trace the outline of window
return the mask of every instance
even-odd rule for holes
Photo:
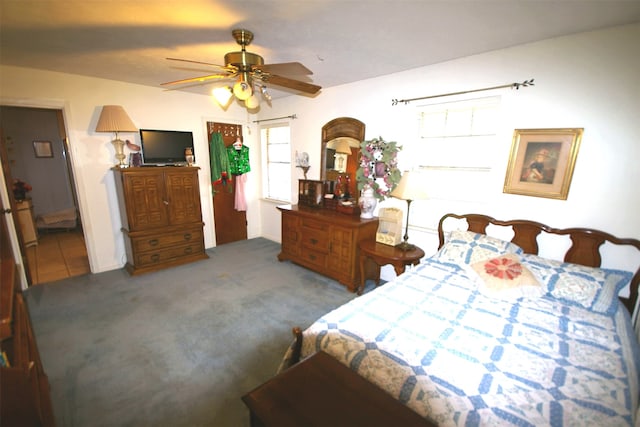
[[[405,150],[416,166],[423,171],[426,179],[431,208],[441,204],[443,210],[454,210],[465,211],[468,203],[489,202],[491,192],[495,192],[495,173],[496,161],[503,161],[502,157],[495,155],[500,149],[497,142],[501,100],[499,96],[487,97],[420,106],[417,111],[419,123],[419,139]],[[412,223],[425,222],[424,226],[438,219],[429,217],[429,212],[439,212],[439,209],[427,209],[425,203],[416,207],[416,213],[411,215]]]
[[[430,192],[433,197],[454,200],[481,200],[489,187],[488,179],[495,164],[496,138],[500,97],[489,97],[424,106],[419,109],[420,129],[420,140],[416,147],[413,147],[413,158],[418,159],[418,166],[427,173],[428,180],[439,184]]]
[[[265,198],[290,202],[291,198],[291,159],[290,126],[287,124],[275,124],[261,128],[261,138],[263,150],[266,154],[266,162],[263,192]]]

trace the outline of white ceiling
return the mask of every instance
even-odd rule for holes
[[[163,82],[206,74],[215,71],[204,66],[183,67],[164,58],[176,57],[224,65],[224,53],[240,50],[231,35],[231,28],[244,28],[253,31],[256,37],[247,50],[263,56],[266,64],[299,61],[313,71],[312,82],[323,87],[329,87],[542,39],[640,21],[640,0],[344,0],[0,0],[0,63],[97,77],[157,87]],[[185,90],[209,93],[211,84]],[[274,98],[292,93],[272,90]]]

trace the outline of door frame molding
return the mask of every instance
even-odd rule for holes
[[[94,269],[93,266],[98,264],[95,258],[97,251],[91,244],[92,240],[87,238],[86,233],[91,228],[89,215],[84,215],[88,210],[85,204],[85,198],[78,180],[79,173],[76,165],[74,151],[72,147],[70,135],[68,127],[71,108],[67,100],[55,99],[13,98],[0,97],[0,106],[57,110],[61,112],[61,122],[59,126],[60,131],[64,133],[61,137],[66,148],[68,157],[67,164],[70,169],[69,173],[73,178],[73,191],[78,204],[78,215],[79,213],[86,247],[90,269],[93,273]],[[16,225],[14,221],[12,230],[8,230],[13,244],[19,246],[19,241],[17,235]],[[25,290],[28,286],[24,266],[22,262],[17,259],[16,262],[20,264],[21,274],[25,281],[20,283]],[[5,181],[0,190],[0,194],[8,199],[8,185]],[[2,166],[0,163],[0,175],[5,174]],[[20,252],[19,257],[27,256]]]

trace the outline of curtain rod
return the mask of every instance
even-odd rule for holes
[[[412,101],[428,99],[442,97],[465,94],[470,93],[505,88],[509,87],[518,90],[521,86],[523,87],[534,86],[534,79],[529,79],[531,80],[526,80],[521,83],[514,83],[491,87],[486,88],[463,91],[451,93],[436,95],[407,99],[400,100],[392,99],[392,107],[400,103],[404,103],[405,105]]]
[[[286,118],[296,119],[297,118],[296,114],[292,114],[294,115],[285,116],[274,118],[258,120],[254,120],[253,123],[258,123],[268,121],[278,120]]]

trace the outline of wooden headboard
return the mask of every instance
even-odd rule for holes
[[[469,214],[459,215],[451,213],[445,215],[440,219],[438,227],[439,243],[439,249],[444,245],[445,235],[443,224],[447,218],[465,219],[468,224],[468,230],[482,234],[486,234],[486,228],[489,224],[501,226],[509,226],[513,228],[514,235],[511,241],[521,247],[526,253],[538,255],[538,247],[537,236],[542,232],[559,235],[568,235],[572,243],[564,257],[563,261],[593,267],[600,267],[602,260],[599,249],[606,241],[616,245],[625,245],[634,246],[640,253],[640,240],[629,238],[620,238],[599,230],[584,228],[577,228],[557,229],[534,221],[524,220],[510,220],[506,221],[498,220],[488,216],[479,214]],[[638,298],[638,288],[640,284],[640,265],[631,280],[629,298],[620,298],[630,313],[632,314]]]

